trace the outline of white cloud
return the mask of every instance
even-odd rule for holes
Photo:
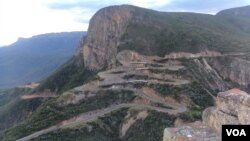
[[[45,0],[0,0],[0,46],[12,43],[17,40],[18,37],[29,37],[33,35],[52,32],[73,31],[86,31],[88,26],[87,22],[88,22],[91,17],[97,9],[93,9],[93,6],[98,5],[94,8],[100,8],[104,6],[115,4],[130,4],[139,6],[147,8],[156,7],[167,4],[171,0],[129,0],[125,1],[119,0],[93,0]],[[57,9],[49,8],[48,5],[53,3],[70,4],[74,4],[85,3],[86,7],[78,7],[67,9]],[[91,4],[88,9],[87,4]]]
[[[0,46],[3,45],[9,44],[15,41],[19,37],[29,37],[33,35],[52,32],[73,31],[82,31],[87,30],[88,24],[84,23],[77,22],[76,19],[78,19],[80,14],[78,10],[74,9],[70,10],[55,10],[47,8],[43,3],[47,1],[37,0],[0,0],[0,39]]]
[[[88,22],[91,17],[98,9],[109,5],[130,4],[142,7],[147,8],[164,11],[183,11],[196,12],[215,13],[219,10],[235,6],[239,6],[247,4],[250,4],[250,0],[211,0],[207,1],[201,0],[0,0],[0,46],[12,43],[19,37],[29,37],[33,35],[52,32],[73,31],[86,31],[88,26]]]

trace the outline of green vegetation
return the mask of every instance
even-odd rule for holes
[[[174,109],[172,107],[165,105],[161,103],[152,103],[153,106],[164,108],[169,109]]]
[[[161,81],[170,82],[174,82],[172,80],[168,79],[159,78],[151,77],[147,75],[143,75],[131,74],[127,74],[122,77],[122,78],[127,80],[131,79],[140,80],[147,80],[152,79]],[[137,86],[134,87],[139,88]]]
[[[155,68],[159,67],[163,67],[163,64],[146,64],[145,67],[157,67]]]
[[[133,15],[120,40],[117,52],[124,50],[132,50],[145,55],[155,55],[162,56],[174,52],[190,52],[195,53],[207,50],[218,51],[222,53],[231,52],[249,52],[250,38],[249,26],[250,24],[249,17],[245,18],[241,16],[233,16],[235,12],[223,14],[219,14],[215,16],[211,15],[190,13],[167,13],[154,11],[141,8],[131,7]],[[201,120],[202,110],[214,104],[213,98],[210,94],[216,95],[220,86],[217,87],[218,77],[214,73],[203,68],[206,64],[205,60],[198,58],[189,60],[183,59],[177,60],[182,62],[186,69],[181,69],[177,71],[153,69],[149,70],[154,73],[170,74],[179,78],[184,78],[190,81],[190,84],[180,85],[154,84],[143,83],[133,84],[128,83],[119,85],[132,85],[137,88],[148,86],[163,96],[170,96],[181,102],[182,95],[186,97],[191,101],[188,111],[181,113],[176,117],[168,114],[149,110],[149,115],[143,120],[136,121],[128,130],[124,137],[119,137],[120,130],[129,109],[125,108],[118,110],[104,116],[93,122],[87,124],[83,127],[78,127],[74,129],[62,129],[40,136],[32,141],[45,141],[49,140],[58,141],[69,141],[73,140],[78,141],[82,140],[93,141],[161,141],[164,128],[173,126],[174,122],[177,117],[186,122]],[[12,141],[53,125],[60,123],[62,121],[86,112],[104,108],[116,104],[132,102],[136,97],[132,91],[120,90],[102,90],[98,92],[96,96],[83,99],[79,103],[75,104],[62,105],[57,99],[41,100],[20,100],[14,96],[20,96],[22,92],[16,92],[15,89],[12,95],[1,98],[0,94],[0,123],[11,122],[15,123],[14,117],[16,113],[20,112],[21,116],[17,118],[19,122],[25,117],[29,117],[19,124],[5,131],[4,136],[0,140],[7,141]],[[61,93],[72,88],[83,84],[95,79],[101,81],[101,78],[96,77],[96,72],[86,69],[81,56],[78,56],[71,59],[49,78],[43,81],[35,91],[43,91],[47,89],[57,93]],[[130,74],[123,77],[125,79],[151,79],[148,75],[138,75]],[[156,67],[162,67],[162,64],[147,64],[147,66]],[[162,104],[154,103],[154,105],[159,107],[170,108]],[[133,118],[138,111],[134,110],[130,111]],[[221,61],[227,61],[225,56],[224,58],[215,58]],[[165,59],[157,61],[160,63],[167,63]],[[112,72],[113,74],[124,73],[122,71]],[[241,58],[249,60],[249,55]],[[34,113],[28,116],[27,111]],[[7,125],[0,124],[3,128]],[[106,89],[111,86],[105,86]],[[1,111],[10,111],[9,113]],[[226,63],[224,67],[228,67]]]
[[[69,129],[64,129],[52,132],[53,133],[45,134],[31,141],[45,141],[49,140],[58,141],[72,141],[70,140],[78,141],[82,141],[84,138],[84,141],[141,141],[157,141],[162,140],[162,136],[164,128],[173,126],[175,121],[176,117],[166,114],[157,112],[149,111],[149,115],[144,121],[140,120],[130,127],[126,134],[123,138],[119,138],[120,129],[128,110],[126,108],[120,109],[122,110],[115,111],[100,118],[97,121],[89,123],[85,126],[81,128]]]
[[[38,87],[37,91],[42,91],[46,89],[59,93],[61,93],[72,88],[83,84],[94,78],[96,72],[91,71],[85,68],[84,65],[82,57],[83,58],[82,56],[75,57],[75,56],[72,58],[65,64],[56,72],[51,76],[42,82],[42,84]]]
[[[126,72],[124,71],[114,71],[109,73],[113,74],[120,74]]]
[[[176,86],[167,84],[150,84],[149,87],[154,89],[155,91],[163,96],[171,96],[178,100],[180,95],[179,96],[180,92],[184,89],[180,86]]]
[[[246,7],[235,8],[224,10],[220,12],[215,16],[217,16],[221,18],[223,18],[227,20],[227,22],[229,22],[240,29],[241,30],[245,32],[250,33],[250,28],[249,24],[250,20],[249,21],[250,17],[249,15],[250,11],[250,6],[244,6]],[[235,14],[236,13],[238,14]]]
[[[199,85],[203,87],[204,90],[207,90],[212,94],[216,96],[216,94],[220,91],[224,91],[220,89],[217,84],[218,82],[222,84],[219,85],[226,85],[230,84],[225,81],[219,81],[217,74],[212,71],[207,71],[205,66],[206,66],[201,58],[200,59],[190,60],[184,60],[182,61],[186,68],[187,72],[185,77],[187,77],[190,79],[200,83]],[[211,58],[214,59],[218,60],[223,57],[219,57],[215,58]],[[222,67],[226,67],[227,63],[221,63],[226,65]],[[228,59],[226,62],[229,61]],[[207,60],[209,60],[208,58]]]
[[[150,69],[148,70],[152,73],[161,74],[161,73],[165,74],[169,74],[176,75],[178,77],[183,76],[187,73],[186,69],[174,70],[170,70],[166,69],[162,70],[158,69]]]
[[[140,75],[132,74],[129,74],[125,75],[121,78],[129,80],[127,79],[136,79],[141,80],[139,79],[146,80],[150,78],[146,75]]]
[[[52,99],[42,104],[33,114],[30,118],[21,123],[17,126],[6,131],[5,134],[5,139],[3,140],[8,141],[15,140],[29,134],[47,127],[51,125],[55,125],[61,121],[77,115],[81,113],[82,113],[103,108],[107,107],[115,103],[117,104],[120,103],[124,103],[132,101],[135,97],[135,96],[132,91],[122,90],[118,91],[106,90],[102,90],[104,91],[99,91],[95,97],[91,97],[87,99],[82,100],[80,103],[76,104],[71,104],[64,106],[59,106],[55,99]]]
[[[187,122],[193,122],[199,120],[203,119],[202,118],[202,109],[201,109],[197,107],[191,107],[189,110],[183,113],[180,113],[178,117],[184,121]]]
[[[130,127],[125,136],[125,137],[122,138],[122,141],[162,141],[163,136],[163,132],[166,127],[170,127],[174,125],[174,120],[175,122],[176,117],[165,113],[162,113],[153,111],[149,111],[149,113],[148,117],[144,120],[139,120],[134,124]]]
[[[188,90],[188,95],[195,104],[201,107],[202,111],[203,110],[208,107],[214,105],[214,101],[213,99],[207,92],[202,85],[198,82],[194,82],[190,85],[187,85],[186,90],[187,92]]]
[[[119,138],[119,129],[121,126],[123,122],[123,120],[127,113],[127,108],[123,108],[123,109],[118,110],[106,115],[105,116],[100,118],[94,122],[88,123],[85,127],[73,129],[64,129],[60,130],[47,134],[41,136],[37,138],[32,140],[33,141],[49,141],[47,140],[56,141],[73,141],[71,140],[78,141],[83,141],[81,140],[88,141],[121,141]]]
[[[181,97],[179,96],[184,95],[185,95],[189,97],[193,102],[194,104],[199,106],[203,108],[201,109],[205,109],[205,108],[213,105],[213,100],[212,98],[207,92],[201,84],[195,81],[190,84],[189,84],[178,86],[163,84],[151,84],[150,87],[152,88],[160,94],[161,94],[164,96],[171,96],[177,100],[179,101]]]
[[[29,92],[30,90],[31,89],[18,88],[14,88],[12,89],[0,90],[0,108],[11,101],[13,98],[17,98],[17,97]]]
[[[41,99],[40,99],[22,100],[18,98],[14,99],[9,103],[5,105],[3,109],[1,107],[0,114],[0,131],[2,131],[15,125],[18,124],[30,116],[32,112],[36,110],[42,102]]]
[[[123,44],[118,47],[118,50],[133,50],[141,53],[147,55],[154,55],[163,56],[168,53],[181,51],[184,52],[191,52],[195,53],[197,52],[204,51],[204,49],[214,50],[223,52],[242,51],[249,51],[248,47],[250,43],[250,35],[248,31],[243,29],[248,29],[250,22],[249,20],[241,20],[243,24],[239,25],[232,22],[222,16],[216,16],[204,14],[188,13],[178,13],[174,12],[170,13],[161,12],[140,8],[135,7],[131,7],[133,10],[134,17],[129,23],[125,33],[121,39]],[[233,19],[234,22],[240,23],[237,19]]]
[[[32,100],[24,100],[20,99],[20,97],[30,91],[29,89],[18,88],[14,88],[12,89],[4,90],[0,91],[0,133],[5,129],[6,129],[16,124],[17,124],[29,116],[31,112],[32,112],[40,105],[41,101],[40,99]]]

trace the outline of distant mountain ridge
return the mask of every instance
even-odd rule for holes
[[[34,36],[30,38],[19,38],[18,41],[8,46],[0,48],[0,88],[7,88],[34,81],[40,80],[46,77],[56,70],[59,66],[66,62],[74,53],[78,45],[80,40],[85,34],[85,32],[64,32],[60,33],[51,33],[39,35]]]
[[[216,15],[225,16],[235,16],[247,18],[250,18],[250,6],[246,6],[242,7],[234,8],[223,10],[217,13]]]
[[[216,16],[227,20],[227,22],[228,22],[241,29],[242,32],[245,32],[250,33],[250,6],[246,6],[244,7],[234,8],[225,10],[221,10],[223,11],[217,13]]]

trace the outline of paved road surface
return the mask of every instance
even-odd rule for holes
[[[177,110],[171,109],[161,108],[148,105],[134,104],[121,104],[117,105],[114,105],[107,108],[97,110],[84,113],[70,119],[64,121],[58,124],[42,130],[36,132],[32,134],[17,140],[18,141],[27,141],[29,140],[40,136],[59,129],[62,128],[66,128],[73,127],[82,123],[85,123],[90,122],[95,120],[99,117],[103,116],[106,114],[111,112],[122,108],[129,107],[140,109],[148,109],[155,110],[159,112],[162,112],[172,114],[177,114],[177,113],[185,111],[185,109],[181,109]]]

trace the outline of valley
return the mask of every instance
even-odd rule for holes
[[[51,33],[38,35],[28,38],[20,38],[14,43],[10,45],[6,46],[0,48],[0,68],[1,66],[0,73],[0,89],[6,89],[33,82],[38,82],[44,79],[50,75],[69,59],[72,57],[77,47],[80,40],[85,34],[85,32],[78,31],[80,32],[73,32]]]
[[[123,51],[118,54],[117,59],[120,65],[113,69],[105,71],[99,72],[95,79],[81,86],[65,92],[60,97],[55,97],[57,100],[57,104],[64,107],[71,104],[76,105],[82,101],[90,98],[94,98],[98,95],[99,91],[112,91],[116,93],[118,92],[127,91],[131,92],[134,97],[132,101],[114,103],[106,107],[77,114],[71,118],[63,120],[47,128],[35,132],[17,140],[20,141],[27,141],[32,139],[41,138],[46,135],[60,130],[82,128],[102,117],[104,117],[108,114],[119,110],[125,108],[141,111],[155,111],[172,115],[178,116],[183,113],[187,113],[188,107],[193,106],[197,106],[201,108],[200,105],[181,100],[181,94],[177,96],[173,96],[165,92],[164,90],[162,94],[156,87],[163,84],[163,88],[168,86],[173,87],[168,90],[170,92],[179,87],[185,87],[190,85],[194,81],[199,81],[187,76],[183,72],[187,71],[188,68],[184,65],[182,59],[170,58],[165,58],[141,55],[135,52],[127,51]],[[42,94],[40,92],[39,96],[33,94],[29,96],[24,95],[23,99],[38,98],[43,98],[54,97],[52,93],[46,92],[48,93]],[[194,59],[192,55],[189,57],[185,56],[185,60],[206,59],[213,59],[217,57],[224,57],[224,55],[217,56],[211,55],[195,57]],[[212,100],[215,96],[208,90],[203,93]],[[207,63],[206,65],[207,69],[215,71]],[[217,79],[223,79],[219,77],[217,72],[215,72]],[[130,128],[136,121],[129,126]],[[184,92],[183,96],[187,94]],[[177,73],[181,71],[183,73]]]
[[[188,129],[199,137],[203,133],[216,140],[218,136],[214,134],[214,129],[210,128],[209,124],[217,128],[221,124],[220,120],[224,122],[231,118],[227,108],[227,102],[223,100],[233,95],[246,97],[247,104],[248,94],[237,89],[249,92],[250,80],[250,33],[246,30],[242,30],[244,25],[248,29],[248,25],[236,24],[234,12],[222,11],[215,15],[179,12],[161,12],[129,5],[103,7],[91,18],[88,33],[80,42],[75,55],[50,76],[42,81],[34,88],[19,88],[16,92],[4,91],[10,95],[2,95],[4,104],[0,106],[0,122],[9,124],[0,125],[0,140],[7,141],[46,141],[50,140],[57,141],[81,140],[92,141],[161,141],[173,136],[179,137],[180,141],[184,137],[189,137],[189,134],[175,135],[176,131],[182,133]],[[250,11],[249,6],[237,8],[238,17],[245,18],[245,8]],[[18,118],[14,118],[20,110],[23,114]],[[221,109],[212,106],[218,106],[218,99],[222,106]],[[233,101],[229,107],[233,108]],[[22,109],[16,110],[16,106]],[[242,102],[238,99],[236,103]],[[246,118],[243,116],[244,124]],[[227,114],[222,115],[222,111]],[[222,118],[217,119],[220,115]]]

